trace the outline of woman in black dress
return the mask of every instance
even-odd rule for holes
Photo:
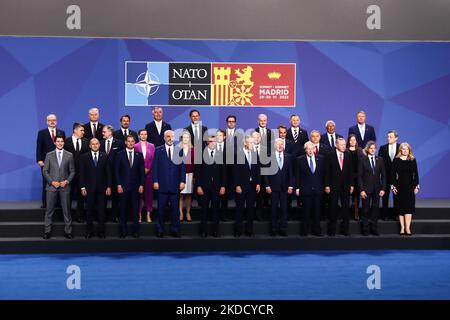
[[[394,196],[394,209],[399,218],[401,228],[400,231],[400,235],[412,235],[410,228],[411,225],[412,215],[415,210],[415,196],[419,190],[419,178],[416,159],[413,157],[411,146],[407,143],[402,143],[399,148],[399,152],[393,162],[392,167],[392,177],[393,181],[391,186]]]
[[[348,136],[347,146],[347,150],[351,153],[352,165],[354,176],[354,190],[351,196],[352,201],[353,205],[351,206],[353,210],[354,218],[355,220],[359,220],[359,212],[360,192],[358,187],[358,183],[357,179],[358,175],[358,165],[360,160],[364,155],[363,150],[358,145],[356,137],[353,133]]]

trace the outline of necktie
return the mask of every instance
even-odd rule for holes
[[[132,155],[132,151],[129,151],[129,157],[128,158],[130,166],[131,168],[133,166]]]
[[[169,147],[168,150],[168,156],[169,160],[173,160],[171,158],[171,147]]]
[[[317,144],[315,147],[315,156],[317,157],[319,153]]]
[[[62,153],[60,150],[58,153],[58,159],[57,157],[58,163],[58,165],[61,166],[62,160]]]
[[[222,149],[222,144],[219,144],[219,150],[221,153]]]
[[[297,128],[294,129],[294,134],[293,139],[294,137],[294,142],[297,143],[298,135]]]
[[[214,158],[214,150],[211,150],[210,157],[211,155],[211,160],[215,159]]]
[[[310,161],[309,162],[309,166],[312,173],[314,174],[314,164],[312,158],[313,157],[309,157]]]
[[[331,139],[331,147],[334,148],[335,146],[334,138],[333,135],[330,135]]]
[[[343,153],[339,153],[339,161],[341,172],[343,169]]]
[[[98,162],[97,153],[94,153],[94,160],[93,158],[94,162],[94,165],[97,166]]]
[[[251,169],[251,152],[249,151],[247,151],[247,158],[249,169]]]
[[[76,152],[79,152],[80,150],[80,144],[79,140],[80,140],[78,137],[76,144]]]
[[[96,132],[97,128],[95,122],[93,125],[93,133],[92,131],[93,137],[96,137]]]
[[[53,144],[55,140],[55,136],[54,129],[51,130],[51,136]]]
[[[109,154],[110,150],[110,146],[111,148],[110,144],[110,140],[107,140],[107,142],[106,153]]]
[[[282,170],[283,164],[283,160],[281,156],[281,153],[279,153],[278,162],[279,169]]]
[[[392,162],[395,156],[395,154],[394,145],[389,145],[390,153],[389,151],[389,155]]]
[[[259,155],[259,146],[255,146],[257,154]]]
[[[371,157],[371,165],[373,174],[375,174],[375,168],[374,157]]]
[[[124,136],[125,138],[128,134],[128,130],[126,128],[124,131]]]

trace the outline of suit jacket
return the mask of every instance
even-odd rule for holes
[[[293,161],[294,158],[288,153],[284,151],[283,158],[283,166],[281,170],[278,168],[278,164],[275,158],[276,152],[273,152],[272,163],[275,163],[277,166],[277,172],[272,175],[264,175],[263,178],[265,187],[270,187],[273,192],[284,192],[286,193],[289,187],[294,187]]]
[[[153,164],[152,181],[159,183],[159,188],[158,192],[165,193],[180,193],[179,186],[181,182],[186,183],[186,175],[185,164],[181,160],[183,155],[183,151],[176,147],[174,147],[174,153],[171,158],[175,160],[174,154],[179,154],[180,159],[179,164],[173,163],[175,162],[169,159],[166,151],[165,144],[155,149]]]
[[[37,136],[36,153],[36,162],[40,161],[44,161],[46,156],[48,152],[52,151],[56,148],[52,140],[50,133],[47,128],[44,129],[39,131]],[[57,135],[61,135],[65,140],[65,132],[62,130],[56,129],[55,132],[55,136]]]
[[[294,149],[292,154],[294,157],[298,157],[300,155],[304,154],[304,145],[308,140],[309,142],[308,134],[307,130],[303,129],[304,128],[299,128],[297,142],[295,142],[292,132],[292,128],[288,128],[286,138],[294,143]]]
[[[334,149],[335,147],[336,146],[331,146],[330,142],[328,138],[328,133],[325,133],[321,135],[320,143],[325,145],[329,147],[330,149]],[[343,138],[343,136],[339,134],[335,133],[336,139],[339,138]],[[334,142],[336,145],[336,140]]]
[[[266,139],[263,139],[261,136],[261,141],[260,145],[262,145],[266,148],[268,156],[272,155],[271,154],[272,148],[273,150],[272,146],[274,143],[274,141],[272,141],[272,130],[266,127],[266,131],[267,135]],[[259,128],[255,128],[256,133],[257,132],[260,132],[260,128],[258,127]],[[266,141],[263,141],[264,140]]]
[[[233,177],[234,187],[239,186],[241,187],[243,192],[251,191],[256,190],[256,185],[261,184],[260,165],[258,157],[255,151],[251,151],[251,157],[252,163],[250,168],[247,160],[244,154],[243,150],[238,150],[237,159],[245,159],[245,163],[241,164],[237,162],[233,167]]]
[[[97,166],[95,166],[91,152],[83,154],[80,158],[78,178],[79,178],[79,188],[86,188],[86,192],[99,192],[104,193],[108,187],[112,187],[112,181],[111,172],[108,159],[106,153],[99,151],[98,156]]]
[[[367,193],[371,193],[375,192],[377,193],[381,190],[386,191],[386,174],[384,162],[383,158],[375,156],[375,168],[373,171],[370,162],[369,157],[365,155],[358,163],[358,182],[359,190]]]
[[[297,150],[296,151],[295,143],[293,141],[286,139],[285,140],[285,152],[291,155],[295,158]]]
[[[329,186],[331,188],[331,192],[337,191],[338,192],[349,192],[352,185],[354,188],[354,175],[351,154],[347,151],[344,152],[343,165],[343,171],[340,168],[338,157],[336,151],[328,153],[326,160],[325,181],[325,186]]]
[[[165,122],[162,122],[161,129],[161,133],[158,133],[157,127],[156,126],[155,121],[153,121],[147,124],[146,123],[145,129],[147,130],[148,136],[148,137],[147,141],[155,146],[155,148],[165,144],[164,137],[164,132],[167,130],[171,130],[171,125]]]
[[[318,195],[322,195],[324,191],[325,167],[325,157],[319,154],[319,156],[315,157],[316,166],[313,174],[311,171],[308,160],[309,159],[307,155],[303,155],[295,159],[295,175],[296,187],[300,192],[300,196]]]
[[[57,191],[57,189],[51,185],[51,182],[54,181],[60,182],[65,180],[69,181],[69,185],[63,190],[70,191],[70,185],[75,175],[75,169],[73,156],[69,151],[63,150],[61,165],[60,167],[58,164],[56,149],[46,154],[43,170],[43,175],[47,183],[46,187],[46,191]]]
[[[151,174],[155,149],[154,145],[148,142],[146,144],[147,148],[146,149],[146,155],[144,161],[144,165],[145,169],[151,170],[150,171]],[[139,142],[135,144],[135,150],[141,153],[143,153],[143,150],[140,142]]]
[[[393,161],[391,161],[389,154],[389,144],[385,144],[380,147],[378,155],[380,157],[384,160],[385,167],[386,173],[386,181],[388,185],[392,184],[392,176],[391,178],[392,165]],[[397,142],[395,152],[394,159],[399,149],[399,145]]]
[[[319,155],[325,156],[333,150],[332,148],[324,144],[320,143],[319,144]]]
[[[113,136],[114,138],[123,142],[123,144],[125,140],[125,136],[123,134],[122,128],[118,128],[120,129],[114,131]],[[138,138],[137,132],[130,129],[126,129],[128,130],[128,134],[133,136],[135,138],[135,142],[138,143],[139,139]],[[124,147],[125,149],[125,144]]]
[[[207,127],[202,124],[201,125],[201,133],[202,137],[200,137],[201,139],[202,147],[202,151],[207,144],[205,140],[204,142],[203,139],[205,133],[208,129]],[[191,124],[185,128],[190,134],[191,139],[191,143],[194,147],[196,146],[198,142],[195,142],[194,144],[194,133],[192,128],[192,124]]]
[[[94,138],[91,127],[90,122],[87,123],[83,125],[85,133],[84,134],[84,138],[85,138],[89,141],[93,138]],[[104,126],[105,125],[99,122],[98,123],[95,136],[100,142],[102,140],[103,136],[102,130]]]
[[[115,166],[115,172],[116,184],[122,186],[124,192],[138,192],[138,188],[141,186],[144,186],[145,182],[144,159],[142,154],[138,152],[133,150],[134,154],[134,158],[132,167],[130,167],[127,149],[121,151],[117,154]]]
[[[358,125],[349,128],[348,133],[348,135],[353,134],[355,133],[358,144],[358,146],[364,149],[368,141],[376,141],[376,136],[374,128],[371,126],[366,124],[365,127],[364,141],[362,138],[359,129]]]
[[[115,180],[115,160],[118,152],[119,152],[124,149],[124,144],[119,140],[113,138],[110,149],[109,153],[107,154],[107,158],[109,163],[109,167],[111,172],[112,181],[112,185],[115,186],[116,185]],[[105,153],[106,155],[106,140],[102,140],[100,146],[100,151]]]
[[[73,155],[76,173],[78,173],[79,169],[79,160],[81,155],[90,151],[89,144],[89,140],[85,138],[80,139],[81,143],[80,150],[77,152],[72,140],[72,136],[70,137],[69,137],[65,140],[64,149],[68,151]]]
[[[206,159],[200,164],[195,165],[196,186],[201,186],[204,192],[211,190],[218,193],[221,187],[227,187],[227,165],[223,161],[224,152],[221,152],[215,149],[214,158],[214,162],[208,163],[210,162],[205,161]],[[209,153],[211,151],[208,149]]]

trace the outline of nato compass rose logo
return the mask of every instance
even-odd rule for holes
[[[153,73],[147,70],[147,71],[140,74],[137,78],[134,84],[135,84],[136,90],[142,95],[148,98],[150,96],[155,94],[158,90],[161,83],[158,77]]]

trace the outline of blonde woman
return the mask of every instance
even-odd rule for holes
[[[179,147],[183,152],[183,160],[185,165],[186,173],[186,181],[185,188],[181,191],[180,195],[179,204],[180,221],[183,221],[184,216],[183,211],[184,205],[186,208],[186,222],[191,222],[192,221],[190,213],[192,200],[194,173],[194,149],[191,142],[191,137],[189,132],[185,130],[180,138],[180,142]]]
[[[416,160],[412,154],[412,150],[409,144],[405,142],[400,144],[398,153],[392,164],[392,184],[391,188],[394,195],[394,211],[399,215],[400,227],[400,235],[412,236],[411,227],[412,215],[415,211],[415,196],[419,191],[419,178]]]

